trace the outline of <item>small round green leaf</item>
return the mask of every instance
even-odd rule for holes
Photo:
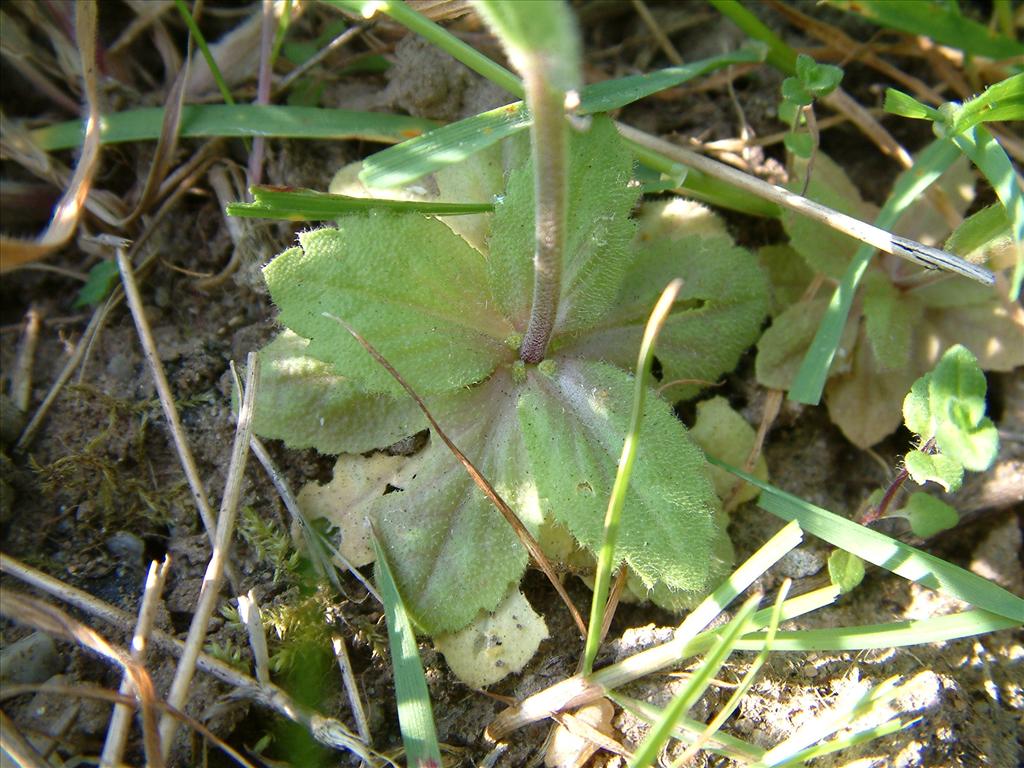
[[[959,521],[959,515],[955,509],[943,501],[923,492],[919,492],[911,495],[906,505],[899,515],[907,518],[914,534],[922,538],[928,538],[941,531],[955,527]]]
[[[841,593],[847,593],[853,590],[864,578],[865,570],[863,561],[855,555],[842,549],[837,549],[828,557],[828,569],[831,582],[840,589]]]

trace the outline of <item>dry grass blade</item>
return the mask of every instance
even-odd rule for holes
[[[214,546],[217,523],[181,422],[170,386],[165,373],[145,314],[141,295],[138,289],[130,260],[124,250],[119,249],[117,259],[126,296],[146,359],[152,373],[158,394],[183,469],[185,473],[195,502],[211,542]]]
[[[11,697],[31,693],[52,694],[69,698],[83,698],[110,702],[116,706],[126,708],[130,711],[138,706],[138,702],[131,697],[105,689],[89,686],[62,685],[45,683],[36,685],[24,684],[5,686],[0,698]],[[257,768],[253,764],[199,721],[180,711],[168,706],[164,701],[156,700],[154,705],[160,710],[174,717],[212,743],[244,768]],[[125,765],[118,761],[117,766]],[[49,768],[48,763],[41,764]]]
[[[151,167],[142,191],[133,211],[120,223],[121,227],[128,227],[149,209],[158,196],[162,183],[168,174],[176,151],[186,85],[188,81],[189,71],[188,58],[185,65],[178,73],[167,96],[161,130],[154,152]]]
[[[416,403],[438,436],[461,463],[475,483],[502,514],[535,561],[548,578],[569,610],[581,634],[585,639],[587,632],[586,624],[572,601],[537,541],[513,511],[482,474],[448,436],[434,418],[420,397],[384,357],[364,338],[343,320],[325,312],[325,316],[332,318],[345,328],[359,343],[403,388]]]
[[[252,422],[260,366],[258,355],[250,353],[247,360],[246,386],[237,420],[235,438],[225,488],[217,521],[215,540],[196,609],[192,619],[184,652],[178,666],[168,697],[168,703],[175,708],[183,708],[195,669],[196,660],[206,637],[209,621],[216,607],[229,553],[245,466],[252,434]],[[178,722],[165,715],[160,727],[165,759],[169,754]]]
[[[134,662],[140,665],[144,664],[146,648],[170,564],[169,558],[165,558],[161,565],[154,561],[150,565],[138,618],[132,642],[131,656]],[[101,756],[101,766],[115,766],[120,764],[131,723],[132,707],[117,705],[108,726],[106,738]],[[132,683],[130,677],[126,674],[122,682],[119,692],[123,695],[130,693]]]
[[[266,684],[270,682],[270,663],[265,631],[262,622],[261,614],[254,590],[250,590],[246,595],[239,595],[237,599],[239,616],[247,631],[251,652],[252,650],[256,678],[260,684]]]
[[[348,653],[344,638],[339,635],[332,638],[332,645],[339,667],[346,692],[360,738],[367,743],[372,743],[372,737],[366,712]]]
[[[27,412],[31,395],[31,388],[32,370],[41,324],[41,315],[39,309],[33,304],[26,313],[24,330],[19,341],[14,369],[10,377],[10,397],[16,407],[23,413]]]
[[[222,661],[202,653],[198,656],[196,666],[236,690],[235,697],[252,700],[274,711],[308,730],[321,743],[331,748],[349,751],[370,762],[375,754],[342,724],[298,703],[283,690],[272,684],[261,685],[254,679]],[[4,553],[0,553],[0,572],[10,575],[92,616],[102,619],[123,631],[130,632],[135,622],[131,615],[81,590],[66,584]],[[179,658],[184,653],[184,642],[156,628],[151,635],[152,644]],[[1,694],[7,694],[13,686],[5,686]]]
[[[47,230],[35,242],[5,237],[0,238],[0,273],[28,262],[42,258],[64,245],[74,233],[97,167],[100,153],[100,118],[96,60],[97,8],[95,0],[83,0],[76,4],[76,32],[88,108],[87,126],[81,155],[73,177],[61,201],[56,208]]]
[[[0,605],[0,610],[10,618],[39,629],[51,635],[75,642],[122,666],[129,677],[139,699],[142,710],[144,741],[147,764],[153,768],[162,768],[164,762],[161,753],[156,717],[156,692],[149,674],[143,666],[135,661],[124,650],[111,645],[100,635],[56,608],[17,592],[5,590]]]
[[[25,768],[48,768],[46,761],[39,754],[22,734],[11,719],[0,709],[0,748],[7,755],[13,758],[16,764]]]

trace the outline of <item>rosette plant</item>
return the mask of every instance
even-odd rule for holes
[[[378,349],[425,401],[446,432],[493,484],[556,562],[572,560],[576,542],[592,552],[601,543],[603,515],[629,417],[634,359],[648,313],[665,285],[679,275],[685,283],[659,339],[658,358],[667,394],[674,399],[697,393],[692,380],[716,380],[756,339],[767,308],[767,283],[753,256],[733,242],[702,208],[697,219],[676,218],[683,201],[655,205],[637,221],[630,217],[639,192],[632,180],[632,158],[608,118],[595,118],[587,132],[571,136],[567,235],[557,313],[549,343],[540,361],[525,363],[520,350],[531,312],[534,201],[532,160],[505,175],[498,151],[481,157],[468,170],[452,167],[437,175],[441,194],[474,192],[495,204],[493,214],[441,219],[414,213],[374,212],[346,217],[334,228],[311,230],[264,268],[265,279],[287,330],[265,348],[255,427],[260,434],[329,454],[379,449],[428,426],[415,404],[334,318],[342,318]],[[370,506],[370,514],[414,619],[430,634],[457,630],[494,606],[517,584],[527,564],[526,549],[440,440],[431,440],[415,461],[401,490],[379,497]],[[645,590],[661,603],[680,606],[707,593],[729,566],[732,551],[701,453],[664,398],[652,392],[643,418],[642,437],[617,551]]]
[[[546,4],[528,13],[520,3],[485,3],[477,7],[498,31],[522,74],[531,115],[530,145],[515,138],[437,173],[410,194],[446,201],[493,203],[493,213],[444,218],[388,206],[343,217],[335,227],[308,231],[263,270],[285,332],[264,349],[256,432],[328,454],[368,452],[426,428],[427,422],[397,380],[351,336],[339,319],[371,343],[421,398],[445,433],[479,469],[553,560],[572,570],[593,567],[592,553],[602,545],[605,511],[631,414],[634,362],[649,312],[667,283],[678,277],[685,281],[662,330],[658,347],[663,396],[651,391],[641,418],[642,441],[636,457],[614,558],[629,568],[633,591],[674,608],[689,604],[711,591],[733,559],[723,514],[700,449],[672,411],[669,399],[688,397],[735,365],[741,353],[755,341],[767,310],[768,284],[752,255],[736,246],[709,212],[680,200],[652,205],[634,219],[640,186],[633,178],[633,156],[608,117],[598,115],[570,130],[565,97],[579,87],[579,56],[565,46],[576,38],[571,14],[563,4]],[[366,508],[408,610],[421,629],[434,636],[461,630],[514,594],[529,559],[517,536],[436,435],[391,484],[397,491],[373,498]]]

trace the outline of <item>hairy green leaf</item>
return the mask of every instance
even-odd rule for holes
[[[719,396],[698,403],[695,425],[689,430],[690,435],[704,451],[734,465],[743,466],[755,442],[755,431],[740,414],[731,408],[727,399]],[[760,491],[756,487],[743,483],[733,499],[733,490],[739,481],[724,469],[712,466],[710,472],[717,496],[727,505],[726,511],[756,497]],[[768,469],[766,459],[762,454],[751,471],[758,478],[768,481]]]
[[[872,271],[863,280],[863,308],[865,319],[865,330],[879,370],[904,369],[911,365],[912,359],[913,330],[918,324],[924,308],[913,296],[906,295],[897,290],[881,271]]]
[[[519,580],[527,564],[527,554],[512,530],[437,435],[409,467],[401,491],[384,495],[373,504],[372,516],[406,605],[418,625],[429,634],[455,631],[467,625],[481,611],[493,609]],[[446,432],[534,533],[541,519],[516,416],[514,387],[509,376],[501,371],[450,406],[433,413]]]
[[[324,454],[360,453],[389,445],[426,427],[426,419],[411,400],[364,392],[334,367],[308,354],[309,341],[286,329],[259,352],[261,361],[259,388],[254,417],[254,431],[264,437],[284,440],[290,447],[299,449],[312,447]]]
[[[843,276],[850,260],[858,248],[859,242],[829,226],[812,220],[801,214],[786,209],[782,215],[782,222],[792,245],[815,271],[823,272],[828,277],[839,279]],[[823,153],[819,152],[816,157],[806,195],[810,199],[865,221],[873,221],[877,209],[863,201],[858,191],[842,169]],[[788,186],[799,193],[809,162],[798,158],[793,165],[797,181]]]
[[[560,358],[550,371],[531,370],[517,410],[542,506],[589,548],[598,549],[602,540],[604,511],[615,475],[615,466],[627,428],[632,381],[623,371],[602,363]],[[617,553],[650,589],[658,581],[693,601],[707,593],[729,566],[720,556],[728,542],[720,518],[718,504],[699,449],[694,445],[663,400],[652,396],[645,407],[641,432],[643,436],[624,510]]]
[[[898,514],[907,518],[914,534],[922,538],[928,538],[942,531],[955,527],[959,521],[959,515],[955,509],[943,501],[923,492],[916,492],[909,497],[906,504]]]
[[[904,460],[906,469],[915,482],[922,485],[929,481],[935,482],[943,487],[946,492],[956,492],[961,487],[964,471],[963,465],[951,457],[941,454],[930,454],[916,449],[907,453]]]
[[[664,389],[671,399],[689,398],[735,366],[741,354],[756,340],[768,308],[768,283],[754,256],[718,232],[718,222],[701,206],[679,200],[645,207],[636,239],[637,254],[613,309],[597,328],[565,343],[565,353],[604,360],[630,371],[649,311],[667,283],[680,276],[685,282],[659,337],[657,356],[662,365]]]
[[[513,354],[504,341],[514,330],[488,301],[483,256],[439,221],[414,214],[376,213],[346,218],[340,228],[314,230],[299,234],[300,247],[287,250],[264,268],[264,275],[284,326],[309,339],[308,354],[335,365],[366,391],[399,394],[402,388],[358,344],[332,316],[342,319],[375,345],[420,394],[449,391],[480,381]]]
[[[775,317],[771,325],[763,334],[757,344],[758,352],[755,365],[757,380],[764,386],[776,389],[786,389],[792,384],[808,346],[814,335],[828,306],[828,299],[814,299],[809,301],[794,303]],[[845,328],[839,351],[832,362],[832,371],[849,370],[849,361],[857,335],[858,323],[852,320]]]
[[[611,307],[631,259],[630,244],[635,228],[628,215],[638,195],[630,186],[632,158],[611,121],[604,117],[595,117],[588,132],[573,135],[571,140],[566,248],[563,255],[561,296],[555,334],[588,328]],[[534,186],[532,162],[512,171],[505,196],[496,206],[487,268],[491,289],[499,304],[521,333],[526,328],[533,291],[534,221]]]

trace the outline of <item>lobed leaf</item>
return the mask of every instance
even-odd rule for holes
[[[512,529],[475,484],[459,462],[435,435],[429,444],[406,469],[401,491],[381,496],[371,507],[371,516],[411,616],[430,635],[462,629],[482,611],[491,611],[520,580],[529,558]],[[516,394],[509,375],[502,371],[433,413],[442,427],[535,534],[542,520],[515,412]]]
[[[706,209],[696,204],[679,200],[645,206],[635,242],[636,256],[612,309],[597,328],[561,342],[567,354],[600,359],[630,371],[634,363],[634,350],[638,348],[649,310],[666,284],[678,276],[684,279],[683,287],[659,337],[657,356],[662,366],[664,383],[678,382],[665,389],[674,400],[690,397],[736,365],[741,354],[756,340],[768,308],[769,292],[766,278],[752,254],[734,245],[727,235],[719,234],[717,219],[704,220]]]
[[[547,512],[566,526],[581,543],[595,551],[602,544],[604,512],[629,419],[632,385],[631,376],[607,364],[557,356],[551,373],[532,369],[518,405],[519,420],[541,502]],[[624,509],[617,553],[650,589],[658,580],[691,602],[705,596],[727,570],[732,551],[700,450],[695,446],[664,401],[652,396],[643,411],[642,439]]]
[[[935,482],[943,487],[946,492],[956,492],[961,486],[965,467],[958,461],[948,456],[941,454],[931,454],[918,450],[912,450],[906,454],[904,460],[905,466],[912,479],[919,484],[923,485],[929,481]]]
[[[309,355],[309,341],[286,329],[259,352],[261,362],[259,387],[254,416],[254,431],[263,437],[284,440],[291,448],[302,449],[312,447],[323,454],[360,453],[389,445],[426,427],[426,420],[412,401],[363,392],[347,377],[339,374],[333,366]]]
[[[918,325],[924,309],[918,300],[899,291],[884,274],[879,271],[868,273],[863,282],[863,309],[865,320],[865,332],[879,370],[906,369],[913,363],[913,329]]]
[[[831,583],[839,588],[842,593],[848,593],[861,583],[865,574],[864,562],[855,555],[842,549],[835,549],[828,558],[828,570]]]
[[[604,117],[594,117],[589,131],[572,135],[568,184],[568,208],[565,251],[563,255],[561,296],[555,334],[573,332],[589,327],[611,308],[631,258],[630,243],[635,228],[628,216],[638,194],[630,186],[632,158],[611,121]],[[490,253],[487,263],[488,279],[496,301],[520,332],[526,330],[533,290],[534,226],[534,185],[532,162],[511,172],[504,198],[497,204],[491,230]],[[628,353],[635,354],[636,345]]]
[[[307,353],[344,371],[363,391],[402,394],[401,388],[358,344],[333,317],[341,318],[374,344],[420,394],[450,391],[482,380],[513,353],[503,341],[514,331],[488,300],[483,256],[439,221],[414,214],[379,213],[347,217],[339,228],[314,230],[299,234],[300,245],[276,257],[263,271],[273,299],[281,310],[280,323],[310,340]]]

